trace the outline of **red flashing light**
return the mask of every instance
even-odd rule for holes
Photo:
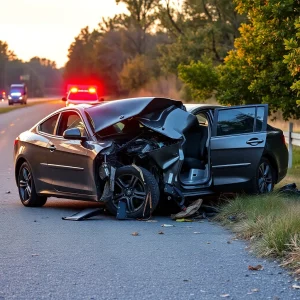
[[[92,87],[90,88],[89,89],[89,93],[96,93],[96,89]]]
[[[74,87],[73,88],[72,87],[70,91],[73,93],[77,93],[78,92],[78,88]]]

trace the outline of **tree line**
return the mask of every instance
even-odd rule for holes
[[[271,112],[282,110],[284,118],[300,118],[300,111],[296,104],[300,91],[300,20],[300,0],[150,0],[116,0],[117,4],[124,3],[128,12],[108,18],[103,18],[96,29],[83,28],[70,46],[64,76],[66,82],[88,81],[97,82],[103,87],[103,93],[117,95],[129,95],[148,86],[154,87],[153,91],[161,94],[166,92],[162,89],[167,86],[170,78],[175,78],[175,85],[181,99],[185,100],[202,101],[211,97],[217,99],[221,104],[232,105],[263,103],[268,103]]]
[[[58,70],[55,62],[45,58],[33,57],[27,62],[20,60],[4,41],[0,41],[0,90],[8,91],[10,85],[18,83],[26,83],[28,87],[28,93],[30,97],[42,97],[45,95],[56,95],[61,92],[63,84],[62,70]]]

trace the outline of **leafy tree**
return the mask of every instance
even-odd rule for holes
[[[52,61],[45,58],[34,57],[28,62],[24,62],[16,57],[13,51],[9,50],[8,43],[0,41],[0,87],[7,90],[10,85],[14,83],[22,83],[21,76],[24,75],[30,75],[29,81],[25,81],[29,88],[28,92],[30,97],[35,96],[43,96],[47,91],[51,89],[53,94],[57,93],[60,89],[60,85],[62,84],[62,76],[60,71],[56,69],[56,64]]]
[[[148,82],[151,77],[151,65],[146,57],[142,55],[140,55],[131,60],[130,60],[124,64],[124,66],[120,74],[121,85],[122,89],[128,92],[136,91],[142,87]]]
[[[214,67],[211,59],[203,58],[204,62],[200,61],[196,62],[192,62],[188,65],[179,65],[178,72],[179,70],[179,76],[187,85],[191,89],[193,98],[195,100],[207,99],[213,96],[214,92],[212,88],[217,86],[219,82],[219,75]]]
[[[147,47],[147,33],[149,33],[157,18],[157,10],[160,0],[116,0],[117,4],[121,3],[125,4],[129,14],[121,14],[119,17],[119,23],[125,30],[124,32],[127,39],[127,43],[131,44],[134,49],[137,55],[145,54]]]
[[[265,1],[239,0],[237,8],[240,13],[248,13],[249,24],[243,24],[240,29],[241,37],[236,39],[235,44],[235,50],[230,51],[225,60],[225,65],[220,68],[220,77],[219,98],[222,103],[227,104],[239,104],[268,103],[272,112],[282,109],[284,119],[291,117],[300,117],[300,110],[296,107],[295,102],[296,92],[290,89],[293,79],[282,59],[286,53],[284,42],[285,39],[289,39],[295,36],[294,21],[299,16],[300,8],[300,0],[288,0],[284,1],[276,0]]]
[[[219,84],[216,86],[211,85],[211,90],[217,90],[217,98],[223,104],[238,105],[243,104],[268,103],[270,108],[271,112],[281,110],[285,119],[292,117],[300,117],[300,109],[295,105],[296,95],[296,90],[290,88],[293,83],[293,78],[283,60],[287,52],[284,43],[285,40],[291,41],[296,35],[296,31],[294,27],[294,22],[299,17],[300,4],[300,0],[288,0],[284,1],[276,0],[262,1],[254,0],[236,0],[238,13],[242,14],[247,13],[249,23],[241,25],[240,30],[241,36],[235,39],[235,49],[230,51],[224,61],[224,64],[218,66],[215,70],[218,75],[218,80]],[[203,83],[201,80],[189,77],[184,79],[192,81],[194,89],[202,89]],[[181,77],[189,75],[183,67]],[[293,64],[290,60],[289,68],[293,68]],[[198,67],[193,64],[189,67]],[[295,40],[291,43],[295,46]]]
[[[177,68],[179,64],[188,64],[192,61],[198,61],[204,56],[209,57],[216,63],[221,63],[229,50],[233,48],[234,39],[239,35],[238,28],[244,17],[237,14],[235,10],[235,6],[232,0],[184,0],[181,8],[175,10],[170,0],[166,0],[162,6],[160,17],[161,25],[167,29],[174,41],[166,45],[162,45],[160,49],[162,53],[162,57],[160,60],[162,66],[166,72],[170,72],[177,73]]]
[[[294,79],[293,83],[291,87],[292,90],[297,92],[297,95],[299,98],[300,94],[300,18],[297,19],[295,23],[295,27],[297,31],[296,36],[288,40],[285,40],[285,49],[289,51],[289,53],[288,54],[284,56],[284,61],[288,66],[288,68],[292,75]],[[300,104],[300,102],[298,99],[297,103]]]
[[[9,62],[15,59],[16,57],[13,51],[9,50],[8,44],[7,43],[0,40],[0,88],[6,88],[8,83],[7,72]]]

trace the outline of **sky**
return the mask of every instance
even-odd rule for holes
[[[14,51],[18,58],[26,61],[35,56],[43,57],[55,61],[58,67],[62,67],[67,61],[67,53],[70,45],[83,27],[88,26],[91,28],[96,28],[102,17],[111,16],[125,11],[124,5],[117,5],[114,0],[0,0],[1,13],[0,16],[0,40],[8,43],[9,49]]]

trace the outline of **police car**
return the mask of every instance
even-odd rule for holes
[[[71,106],[81,104],[89,104],[94,105],[105,100],[103,98],[99,98],[97,92],[97,88],[93,86],[92,87],[74,86],[68,91],[67,96],[62,98],[63,101],[66,101],[66,106]]]

